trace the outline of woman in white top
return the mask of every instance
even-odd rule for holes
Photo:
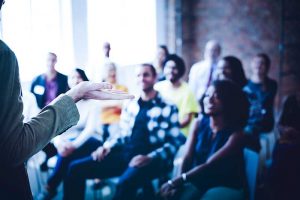
[[[58,151],[57,162],[54,170],[48,180],[43,193],[39,195],[39,199],[49,199],[53,198],[57,194],[56,189],[63,179],[64,176],[67,172],[68,167],[70,163],[74,160],[84,157],[92,152],[103,143],[101,135],[98,130],[101,130],[99,117],[100,113],[100,108],[96,101],[90,100],[83,100],[76,103],[80,114],[80,119],[77,125],[73,127],[63,134],[58,136],[54,139],[54,144]],[[68,83],[70,88],[71,88],[83,81],[89,81],[84,71],[80,69],[76,68],[71,74],[68,78]]]

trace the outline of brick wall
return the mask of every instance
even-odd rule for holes
[[[211,39],[216,39],[220,41],[223,47],[222,56],[230,55],[234,55],[238,57],[242,60],[247,75],[250,75],[249,64],[252,57],[259,52],[265,52],[270,56],[272,63],[270,72],[270,76],[278,81],[279,79],[279,72],[280,56],[279,47],[281,36],[281,0],[246,0],[242,1],[238,0],[182,0],[182,23],[179,28],[183,28],[183,34],[182,38],[183,42],[182,50],[182,54],[189,68],[194,63],[203,58],[203,51],[206,42]],[[281,83],[280,88],[283,95],[291,92],[294,88],[291,74],[299,73],[300,49],[286,49],[285,54],[285,65],[283,71],[287,72],[285,76],[281,76]],[[286,23],[285,27],[287,40],[299,41],[299,36],[300,20]],[[293,0],[286,3],[286,15],[296,13],[300,5],[300,1]]]

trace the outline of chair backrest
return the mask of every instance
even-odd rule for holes
[[[250,199],[250,200],[254,200],[255,199],[256,187],[256,181],[258,169],[259,161],[259,157],[258,153],[246,148],[244,151],[245,166],[247,181],[249,191]]]

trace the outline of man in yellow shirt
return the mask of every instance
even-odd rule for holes
[[[176,105],[179,111],[179,120],[181,128],[182,133],[186,136],[188,135],[191,122],[194,118],[195,114],[199,113],[199,106],[195,96],[189,88],[187,83],[181,79],[185,72],[185,65],[183,59],[178,56],[174,54],[168,56],[165,62],[164,68],[164,72],[166,79],[155,84],[155,89],[159,91],[163,97]]]

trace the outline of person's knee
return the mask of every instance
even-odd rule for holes
[[[84,174],[81,173],[83,173],[83,169],[81,165],[80,166],[80,162],[74,161],[70,163],[68,169],[67,177],[71,178],[70,177],[76,178],[74,177],[80,177]]]

